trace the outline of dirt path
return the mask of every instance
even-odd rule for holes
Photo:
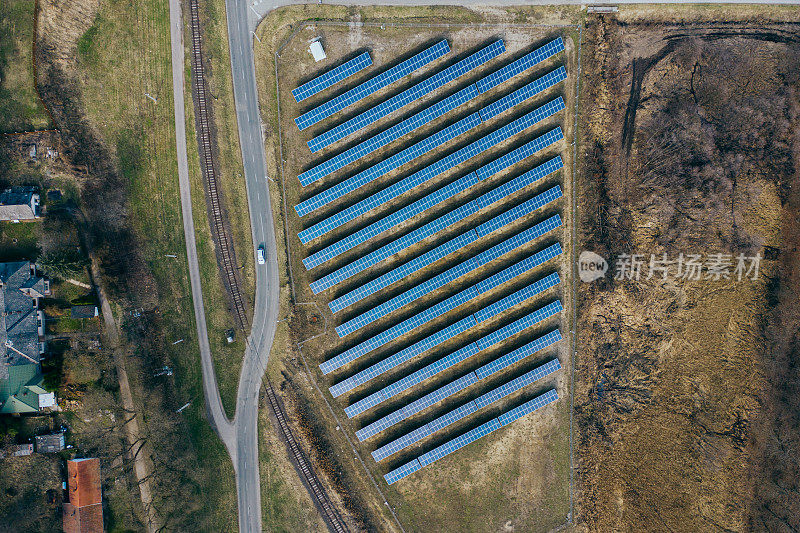
[[[126,413],[133,413],[131,420],[124,425],[127,443],[132,451],[139,440],[144,441],[138,452],[133,455],[134,469],[147,522],[146,526],[149,533],[160,530],[162,526],[152,504],[153,500],[150,480],[152,469],[149,461],[150,453],[145,434],[141,432],[126,370],[124,348],[121,342],[119,327],[115,320],[108,300],[102,287],[95,284],[95,291],[98,296],[103,317],[104,330],[112,351],[118,379],[123,407]],[[99,271],[96,263],[92,261],[91,269],[93,279],[99,279]]]

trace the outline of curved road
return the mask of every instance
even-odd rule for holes
[[[257,432],[258,398],[277,324],[279,287],[276,240],[269,193],[255,73],[253,32],[262,18],[278,7],[309,2],[286,0],[226,0],[226,7],[233,83],[241,151],[248,196],[253,243],[265,243],[267,261],[265,265],[256,265],[256,291],[253,321],[240,377],[235,417],[231,422],[225,414],[218,390],[209,344],[204,312],[191,203],[186,148],[184,105],[184,50],[182,40],[182,24],[179,0],[170,0],[170,18],[172,45],[173,86],[180,189],[186,247],[203,374],[203,384],[207,409],[212,422],[231,456],[236,474],[240,533],[254,533],[262,531]],[[459,0],[458,5],[592,4],[601,2],[574,0]],[[451,3],[431,0],[335,0],[324,2],[345,5],[422,5]],[[795,4],[800,0],[710,0],[710,3],[734,3]],[[611,4],[644,3],[695,3],[682,0],[621,0]]]

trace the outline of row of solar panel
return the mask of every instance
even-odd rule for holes
[[[559,127],[533,140],[469,174],[434,191],[404,207],[393,212],[361,229],[354,232],[303,259],[303,263],[308,270],[328,261],[386,231],[397,228],[401,224],[464,191],[495,174],[519,162],[563,138],[563,133]],[[542,112],[542,119],[552,115],[552,108]]]
[[[483,437],[544,406],[557,400],[558,396],[555,390],[550,390],[543,394],[471,430],[451,440],[413,460],[391,471],[384,476],[385,481],[390,485],[415,472]]]
[[[477,289],[481,287],[493,288],[491,280],[497,279],[507,270],[503,270],[472,287],[458,293],[421,312],[346,350],[340,354],[324,362],[320,366],[324,375],[345,365],[424,324],[433,318],[440,316],[464,302],[476,297],[484,291]],[[502,243],[502,248],[493,247],[490,257],[498,258],[517,247],[524,242],[529,242],[560,226],[561,222],[560,216],[556,214],[536,225],[523,231]]]
[[[449,155],[433,163],[347,209],[341,217],[333,216],[302,231],[298,235],[304,243],[320,236],[356,217],[367,212],[407,191],[424,183],[534,125],[538,122],[564,109],[563,97],[558,98],[497,129]],[[297,204],[295,208],[299,216],[304,216],[350,193],[470,130],[481,124],[480,113],[476,112],[437,132],[388,158]]]
[[[555,55],[564,49],[563,41],[560,37],[525,55],[493,73],[479,80],[474,85],[475,90],[480,94],[530,68],[537,63]],[[308,145],[312,152],[322,149],[356,131],[355,127],[356,123],[354,119],[342,125],[332,129],[309,141]],[[502,51],[494,53],[493,58],[504,50],[504,46]],[[499,47],[494,42],[491,46]],[[389,113],[384,113],[380,118]],[[538,58],[535,62],[532,58]],[[340,131],[334,133],[335,129]]]
[[[410,350],[402,350],[386,359],[372,365],[361,371],[330,387],[331,396],[337,397],[367,383],[374,378],[398,367],[419,355],[416,346]],[[506,310],[510,309],[517,304],[529,299],[558,284],[560,279],[557,273],[553,273],[517,291],[499,305],[494,307],[493,314],[484,313],[480,315],[483,320],[479,320],[477,314],[473,314],[474,320],[464,322],[464,330],[452,331],[449,338],[440,338],[441,342],[445,342],[454,336],[495,316]],[[426,344],[426,349],[431,349],[434,345]]]
[[[465,360],[480,351],[477,344],[472,342],[457,351],[410,374],[390,384],[345,408],[348,418],[352,418],[368,410],[437,374]],[[542,258],[542,262],[550,258],[556,257],[562,253],[560,244],[556,243],[535,254]],[[430,345],[429,349],[434,347]]]
[[[347,150],[301,173],[298,177],[302,186],[313,183],[422,126],[479,95],[477,84],[473,83],[461,90],[405,120],[383,131]],[[512,108],[522,102],[566,79],[566,71],[562,65],[557,69],[510,93],[480,110],[481,117],[484,122]],[[318,151],[312,145],[317,139],[308,142],[314,152]],[[346,126],[349,122],[341,126]]]
[[[461,390],[460,385],[470,381],[464,387],[477,381],[477,377],[472,377],[468,374],[464,377],[421,397],[407,405],[375,421],[356,432],[358,439],[364,441],[407,418],[436,403],[450,394]],[[509,324],[512,328],[502,330],[503,334],[502,338],[496,336],[492,337],[490,344],[474,342],[467,345],[456,353],[457,357],[448,359],[446,368],[439,369],[440,372],[450,368],[476,354],[515,335],[556,314],[562,310],[561,302],[557,300]]]
[[[450,211],[396,239],[360,257],[354,261],[310,283],[313,292],[317,294],[381,262],[387,258],[407,248],[424,240],[478,212],[482,209],[481,204],[473,200]],[[481,232],[485,234],[490,232],[489,226],[481,227]],[[560,128],[557,133],[561,135]]]
[[[505,49],[503,41],[498,40],[453,65],[438,72],[409,88],[316,137],[309,141],[308,145],[312,152],[316,152],[350,135],[387,116],[393,112],[455,80],[503,53]]]
[[[292,94],[298,103],[328,88],[358,72],[372,65],[372,61],[368,51],[363,53],[348,61],[330,70],[292,90]]]
[[[556,359],[548,362],[470,401],[465,404],[438,417],[432,421],[380,447],[371,453],[376,462],[383,460],[461,420],[489,405],[561,369],[560,362]]]
[[[485,254],[480,254],[444,271],[436,276],[419,284],[347,321],[336,327],[337,334],[342,338],[422,297],[427,295],[486,265],[485,259],[489,257]],[[529,200],[532,209],[528,212],[538,209],[554,201],[562,196],[561,188],[557,185]]]
[[[503,226],[505,224],[495,224],[493,230],[488,231],[492,226],[488,225],[494,218],[480,226],[483,232],[477,233],[472,228],[408,262],[331,301],[329,305],[332,312],[336,313],[373,294],[411,275],[445,257],[455,251],[462,249],[482,237]],[[559,155],[511,180],[487,193],[486,201],[490,203],[496,202],[534,183],[545,176],[562,168],[564,163]]]
[[[301,131],[326,118],[417,70],[450,52],[449,44],[444,39],[408,59],[349,90],[321,105],[312,109],[296,118],[295,123]]]

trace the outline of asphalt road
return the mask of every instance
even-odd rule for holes
[[[227,419],[221,403],[208,341],[191,208],[186,150],[183,77],[184,69],[179,0],[170,0],[170,17],[172,29],[173,81],[180,189],[188,260],[203,373],[203,385],[209,414],[232,459],[236,475],[240,532],[255,533],[261,531],[261,504],[258,462],[257,421],[259,391],[273,340],[278,317],[278,301],[279,291],[276,240],[269,194],[255,74],[253,33],[260,20],[274,9],[286,5],[318,2],[283,0],[226,0],[227,19],[234,92],[241,150],[248,195],[253,242],[265,244],[267,261],[266,265],[256,265],[256,295],[253,321],[240,377],[234,421]],[[481,5],[584,4],[601,3],[576,0],[458,0],[457,5]],[[336,0],[324,2],[342,5],[428,5],[434,3],[449,4],[430,0]],[[730,3],[797,4],[800,0],[761,0],[754,2],[743,0],[728,0],[724,2],[712,0],[708,3]],[[683,0],[621,0],[614,4],[641,3],[695,3]]]

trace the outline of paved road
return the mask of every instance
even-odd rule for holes
[[[257,93],[253,47],[253,32],[262,18],[274,9],[285,5],[315,2],[284,0],[226,0],[227,18],[235,101],[241,150],[248,195],[253,242],[266,245],[267,264],[256,266],[256,295],[253,321],[240,377],[235,418],[232,422],[225,416],[218,390],[208,340],[197,258],[187,167],[184,108],[183,55],[179,0],[170,0],[170,17],[172,29],[173,78],[180,186],[186,244],[203,373],[203,383],[207,406],[211,418],[233,461],[236,477],[239,511],[239,530],[243,533],[261,532],[261,503],[258,464],[257,420],[260,385],[273,341],[277,321],[279,288],[276,241],[270,199],[267,188],[267,175]],[[592,4],[579,0],[458,0],[458,5]],[[433,0],[336,0],[324,2],[345,5],[428,5],[434,3],[449,4]],[[682,0],[623,0],[613,3],[694,3]],[[800,0],[761,0],[755,3],[772,4],[797,4]],[[754,3],[746,0],[711,0],[712,3]]]

